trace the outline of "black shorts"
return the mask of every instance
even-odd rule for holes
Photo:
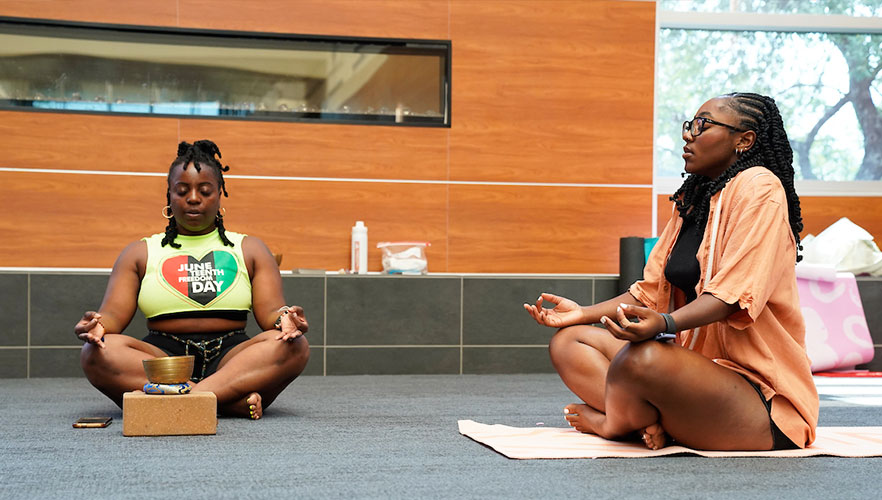
[[[773,445],[772,450],[798,449],[799,447],[790,440],[780,429],[771,418],[771,400],[766,400],[760,387],[743,375],[741,375],[756,391],[759,395],[769,415],[770,428],[772,433],[773,441]]]
[[[221,359],[235,346],[250,339],[243,329],[229,332],[198,334],[172,334],[149,330],[149,334],[141,340],[157,347],[170,356],[194,355],[195,359],[192,381],[198,382],[217,371]]]

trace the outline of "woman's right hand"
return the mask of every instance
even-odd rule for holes
[[[103,326],[100,322],[101,314],[93,311],[88,311],[84,313],[83,317],[75,326],[75,335],[82,341],[97,345],[101,348],[105,348],[104,338],[105,330]]]
[[[541,325],[557,328],[560,328],[582,323],[583,317],[580,304],[568,299],[548,293],[542,293],[535,304],[524,304],[524,307],[531,316]],[[544,301],[548,301],[556,305],[553,309],[543,308],[542,306]]]

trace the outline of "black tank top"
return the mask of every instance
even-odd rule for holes
[[[700,266],[696,254],[703,238],[704,227],[697,224],[694,217],[686,217],[684,221],[679,234],[665,268],[665,278],[673,285],[685,293],[687,302],[688,303],[696,299],[695,287],[700,279]]]

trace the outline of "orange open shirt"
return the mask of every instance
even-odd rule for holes
[[[708,222],[697,255],[701,270],[701,277],[696,287],[696,294],[708,293],[729,304],[738,303],[741,309],[724,320],[676,334],[679,343],[743,375],[760,386],[764,395],[772,404],[771,416],[778,427],[797,445],[803,447],[814,441],[819,409],[819,401],[805,348],[805,327],[799,304],[795,272],[796,243],[789,224],[786,194],[778,178],[765,167],[753,167],[738,174],[720,191],[711,198]],[[643,279],[630,286],[630,293],[647,307],[660,312],[670,312],[685,305],[685,296],[664,278],[664,268],[682,225],[682,219],[675,214],[660,236],[648,259]]]

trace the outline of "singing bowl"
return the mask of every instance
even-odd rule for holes
[[[151,383],[170,384],[177,384],[184,383],[189,381],[193,373],[195,356],[190,355],[186,356],[180,356],[162,357],[142,360],[146,376]]]

